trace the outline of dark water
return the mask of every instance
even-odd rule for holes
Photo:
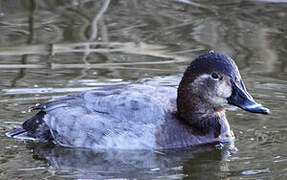
[[[139,1],[113,0],[109,1],[75,0],[58,1],[30,0],[2,0],[0,4],[0,156],[0,179],[40,179],[85,178],[105,179],[109,178],[172,179],[190,178],[207,179],[287,179],[287,124],[286,120],[287,64],[287,1],[255,1],[235,0],[224,1],[152,0]],[[228,106],[228,118],[237,138],[235,145],[239,151],[233,152],[226,148],[221,149],[213,147],[204,150],[159,152],[141,151],[112,151],[96,152],[80,149],[70,149],[58,147],[48,147],[42,144],[27,144],[5,137],[4,132],[18,125],[31,115],[28,111],[29,107],[54,97],[85,89],[122,84],[139,83],[167,85],[176,87],[186,66],[193,58],[211,49],[223,52],[233,57],[238,65],[247,87],[256,100],[270,108],[272,114],[268,116],[253,114]]]

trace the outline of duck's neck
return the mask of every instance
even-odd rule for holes
[[[224,108],[222,107],[215,108],[211,105],[200,98],[200,97],[188,92],[189,93],[182,91],[178,90],[177,104],[178,116],[192,127],[200,132],[200,133],[205,134],[210,134],[210,133],[217,137],[220,135],[230,131],[230,127],[228,121],[226,120]]]
[[[217,115],[216,111],[220,111],[222,109],[214,109],[209,103],[204,101],[202,97],[191,92],[191,90],[187,88],[183,88],[180,86],[178,90],[177,104],[177,108],[179,116],[185,120],[190,124],[193,124],[200,119],[205,119],[212,116],[216,116]]]

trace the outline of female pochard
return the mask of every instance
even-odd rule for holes
[[[40,112],[23,123],[21,127],[16,128],[8,132],[7,136],[18,138],[32,138],[37,140],[64,146],[73,147],[80,147],[96,149],[116,148],[117,149],[163,149],[186,148],[211,143],[230,142],[235,139],[225,115],[224,106],[228,104],[235,105],[249,112],[266,114],[270,111],[261,105],[256,103],[247,91],[241,78],[237,67],[233,60],[229,57],[217,52],[211,51],[198,57],[189,65],[184,74],[178,88],[166,87],[159,86],[155,87],[146,85],[134,85],[120,86],[90,90],[49,101],[35,107]]]

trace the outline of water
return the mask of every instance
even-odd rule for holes
[[[0,134],[0,179],[63,179],[86,178],[105,179],[109,178],[172,179],[192,178],[207,179],[285,179],[287,175],[287,126],[286,119],[287,65],[286,61],[287,53],[287,5],[286,1],[208,1],[167,0],[127,1],[122,0],[100,1],[75,1],[14,0],[10,1],[1,1],[0,12]],[[20,124],[34,113],[28,111],[29,107],[54,97],[87,89],[114,85],[135,83],[158,84],[176,87],[186,66],[193,58],[211,49],[226,53],[235,59],[247,87],[256,100],[270,108],[272,114],[268,116],[249,113],[229,106],[227,115],[237,139],[234,146],[239,150],[235,152],[227,148],[211,147],[187,151],[152,152],[148,151],[109,151],[97,152],[81,149],[72,149],[57,147],[48,147],[40,143],[27,144],[5,137],[5,131]]]

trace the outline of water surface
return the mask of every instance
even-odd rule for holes
[[[42,179],[73,179],[88,178],[103,179],[112,178],[177,179],[188,178],[211,179],[283,179],[287,178],[287,125],[286,121],[287,59],[287,3],[283,1],[259,1],[233,0],[226,1],[150,0],[142,1],[138,0],[128,1],[123,0],[99,1],[86,0],[82,1],[68,0],[64,1],[24,0],[14,0],[10,1],[0,1],[0,124],[0,177],[4,179]],[[236,108],[227,107],[227,115],[237,139],[234,146],[239,150],[235,152],[226,147],[205,147],[200,149],[185,151],[152,152],[148,151],[98,151],[52,147],[37,143],[27,144],[5,137],[4,132],[20,124],[34,113],[27,111],[29,107],[54,97],[92,88],[134,83],[142,83],[177,87],[182,73],[191,60],[209,50],[215,50],[223,52],[234,58],[249,91],[257,101],[269,107],[272,113],[268,116],[248,113]]]

